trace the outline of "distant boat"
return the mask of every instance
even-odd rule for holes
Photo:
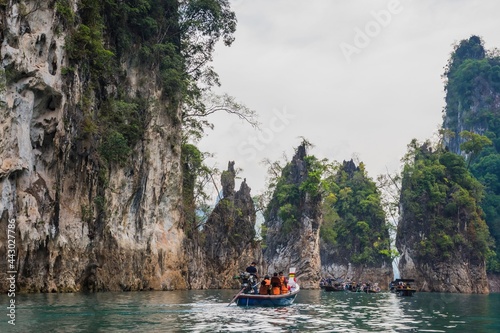
[[[249,288],[252,284],[243,275],[242,282],[242,288],[229,304],[235,302],[237,306],[250,306],[273,307],[289,306],[293,303],[300,290],[299,285],[295,281],[295,268],[291,268],[290,271],[288,284],[291,288],[289,292],[285,294],[273,295],[263,295],[252,293],[253,287]]]
[[[366,283],[360,284],[356,282],[346,282],[344,285],[344,290],[351,292],[355,292],[360,293],[360,292],[369,293],[377,293],[381,292],[381,288],[379,287],[377,283],[373,284],[369,283]]]
[[[332,292],[343,291],[345,290],[343,285],[339,284],[335,284],[333,285],[324,285],[323,288],[326,292]]]
[[[353,292],[362,292],[362,285],[359,284],[355,282],[347,282],[344,284],[344,288],[346,291]]]
[[[389,286],[390,292],[395,293],[399,296],[413,296],[416,291],[417,290],[411,286],[413,285],[411,285],[414,281],[414,279],[397,279],[393,281],[392,281]]]
[[[364,292],[367,293],[377,293],[381,292],[381,288],[377,285],[379,284],[370,285],[372,284],[367,284],[363,289]]]

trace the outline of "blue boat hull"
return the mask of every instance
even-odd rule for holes
[[[238,296],[235,302],[239,306],[250,306],[273,307],[279,307],[292,305],[298,292],[298,291],[292,293],[280,295],[264,295],[246,294],[242,294]]]

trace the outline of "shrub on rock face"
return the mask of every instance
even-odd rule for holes
[[[124,136],[116,131],[112,131],[108,137],[104,138],[102,143],[99,148],[99,151],[102,157],[111,163],[124,163],[128,157],[131,151]]]

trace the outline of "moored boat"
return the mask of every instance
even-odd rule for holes
[[[416,291],[416,289],[411,288],[407,287],[405,288],[396,288],[395,293],[399,296],[413,296],[413,295]]]
[[[414,281],[414,279],[397,279],[393,281],[392,281],[389,286],[390,292],[395,293],[399,296],[413,296],[416,291],[417,290],[411,286],[413,285],[411,285]]]
[[[354,282],[347,282],[344,284],[344,288],[346,291],[353,292],[361,292],[363,291],[362,286],[361,284]]]
[[[377,293],[381,292],[381,288],[379,287],[377,283],[373,284],[366,284],[366,285],[363,289],[364,292],[367,293]]]
[[[326,285],[322,288],[327,292],[333,292],[344,291],[344,286],[340,284],[336,284],[332,285]]]

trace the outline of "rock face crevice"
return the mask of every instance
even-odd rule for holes
[[[21,14],[20,3],[11,3],[2,10],[1,60],[3,67],[0,116],[0,256],[5,257],[7,221],[16,220],[16,264],[18,287],[20,291],[39,292],[164,289],[187,288],[186,267],[183,249],[184,232],[178,227],[180,220],[181,190],[180,147],[181,128],[174,118],[179,117],[179,110],[168,110],[169,101],[163,100],[154,80],[155,76],[150,68],[124,68],[125,77],[124,81],[108,82],[99,95],[88,89],[89,82],[80,73],[77,66],[72,73],[63,72],[69,65],[65,49],[66,33],[60,30],[59,19],[50,4],[40,2],[40,6],[27,15]],[[142,138],[135,145],[125,164],[106,164],[100,160],[88,119],[97,113],[103,98],[115,98],[118,90],[127,91],[131,96],[150,96],[158,102],[144,106],[147,120]],[[0,266],[0,291],[6,290],[5,277],[6,268],[4,261]]]

